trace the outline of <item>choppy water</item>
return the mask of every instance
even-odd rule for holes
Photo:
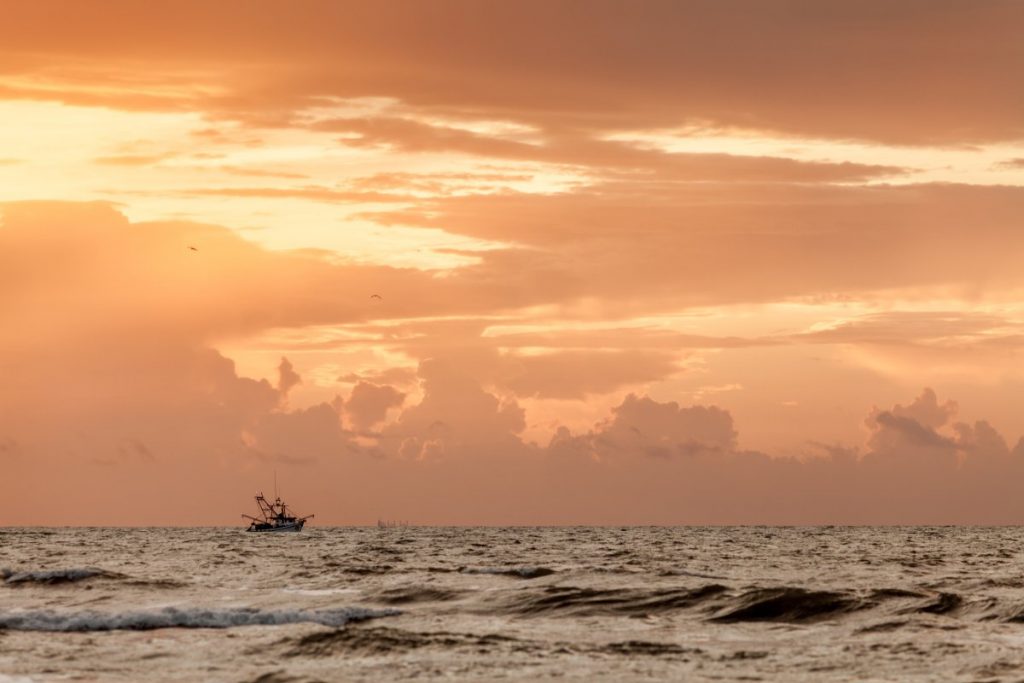
[[[1024,530],[1017,528],[376,528],[312,528],[298,534],[248,534],[239,529],[12,529],[0,531],[0,683],[67,680],[284,682],[354,680],[528,680],[560,677],[593,680],[771,680],[775,681],[884,680],[1024,680]]]

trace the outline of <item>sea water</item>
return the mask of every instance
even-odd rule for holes
[[[673,528],[308,528],[301,533],[251,534],[235,528],[135,529],[89,528],[0,530],[0,683],[56,681],[227,681],[245,683],[404,680],[535,680],[556,678],[613,681],[678,680],[816,681],[913,680],[1011,681],[1024,679],[1024,531],[1017,528],[902,527],[858,528],[677,527]]]

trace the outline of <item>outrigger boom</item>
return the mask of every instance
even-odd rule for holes
[[[290,513],[285,503],[278,498],[273,502],[268,501],[260,492],[255,498],[262,517],[254,517],[243,513],[242,517],[252,521],[246,531],[253,532],[278,532],[289,531],[296,532],[301,531],[306,521],[315,515],[309,515],[300,517]]]

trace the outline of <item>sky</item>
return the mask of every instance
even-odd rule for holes
[[[318,524],[342,526],[395,518],[421,524],[1017,524],[1024,518],[1024,175],[1024,3],[993,0],[777,0],[437,2],[36,0],[6,7],[0,29],[0,461],[4,469],[1,525],[234,525],[254,509],[252,495],[274,489]]]

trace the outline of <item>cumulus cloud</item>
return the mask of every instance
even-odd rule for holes
[[[131,223],[107,206],[29,204],[7,212],[1,232],[0,351],[5,359],[5,391],[0,393],[0,455],[11,477],[23,483],[3,500],[5,520],[30,522],[124,523],[116,511],[130,510],[138,523],[203,523],[236,518],[238,505],[275,465],[287,468],[293,486],[308,489],[317,513],[343,521],[338,486],[355,491],[345,504],[429,522],[543,523],[822,522],[1007,522],[1024,515],[1013,486],[1024,472],[1024,441],[1014,441],[986,420],[962,420],[957,403],[926,389],[914,400],[869,412],[864,443],[831,444],[816,456],[799,459],[746,449],[732,412],[721,406],[684,406],[637,393],[627,395],[589,429],[562,429],[544,446],[525,442],[526,411],[516,395],[588,395],[661,375],[682,337],[653,334],[644,353],[608,353],[608,330],[596,335],[594,348],[571,345],[546,358],[528,349],[542,337],[527,335],[503,348],[482,336],[487,321],[433,310],[438,319],[379,324],[411,339],[402,362],[417,358],[416,387],[384,380],[409,381],[408,370],[344,373],[355,386],[348,400],[298,401],[305,384],[288,359],[279,360],[273,380],[246,377],[213,345],[220,336],[285,325],[350,321],[362,325],[367,312],[333,294],[373,276],[407,279],[410,295],[430,307],[428,291],[451,293],[460,284],[394,269],[367,270],[322,262],[311,255],[266,252],[213,225]],[[170,510],[159,502],[170,491],[189,501],[187,514]],[[950,321],[949,334],[993,321]],[[96,519],[71,519],[82,509],[95,511]],[[118,493],[117,509],[105,504],[114,485]],[[573,391],[558,393],[553,376]],[[587,367],[606,377],[591,379]],[[199,252],[184,249],[198,240]]]
[[[283,395],[287,395],[290,390],[295,386],[301,383],[301,378],[287,358],[282,357],[281,362],[278,368],[279,377],[277,387],[278,391]]]
[[[263,460],[267,459],[288,464],[313,464],[319,461],[348,457],[358,449],[343,428],[338,406],[327,403],[321,403],[310,407],[286,412],[282,411],[269,412],[261,415],[241,433],[241,440],[247,447],[248,452]]]
[[[484,390],[476,380],[449,362],[438,360],[427,360],[420,363],[419,374],[424,394],[421,402],[405,409],[394,423],[383,429],[382,439],[391,444],[397,444],[397,452],[403,457],[421,460],[428,460],[447,456],[486,457],[488,452],[494,449],[504,452],[522,449],[522,442],[515,436],[525,428],[524,410],[513,400],[504,400]]]
[[[714,406],[681,407],[675,402],[660,403],[646,396],[640,397],[629,393],[620,405],[612,408],[612,416],[598,424],[590,433],[572,438],[564,428],[558,431],[551,441],[550,448],[556,452],[570,452],[585,453],[596,459],[629,456],[641,456],[663,458],[683,457],[713,453],[730,453],[735,451],[737,434],[734,429],[731,415],[726,411]]]
[[[353,389],[349,398],[344,404],[346,414],[350,419],[354,428],[358,431],[366,431],[383,422],[391,409],[400,407],[407,396],[390,385],[378,385],[363,381],[359,381]]]
[[[867,457],[878,463],[894,464],[919,459],[925,467],[974,465],[995,458],[1002,458],[1012,454],[1006,439],[985,420],[979,420],[972,424],[955,420],[960,409],[957,403],[950,400],[940,403],[934,390],[926,387],[920,396],[906,406],[897,404],[888,410],[873,409],[865,422],[870,432]],[[1024,458],[1024,437],[1012,452]]]

